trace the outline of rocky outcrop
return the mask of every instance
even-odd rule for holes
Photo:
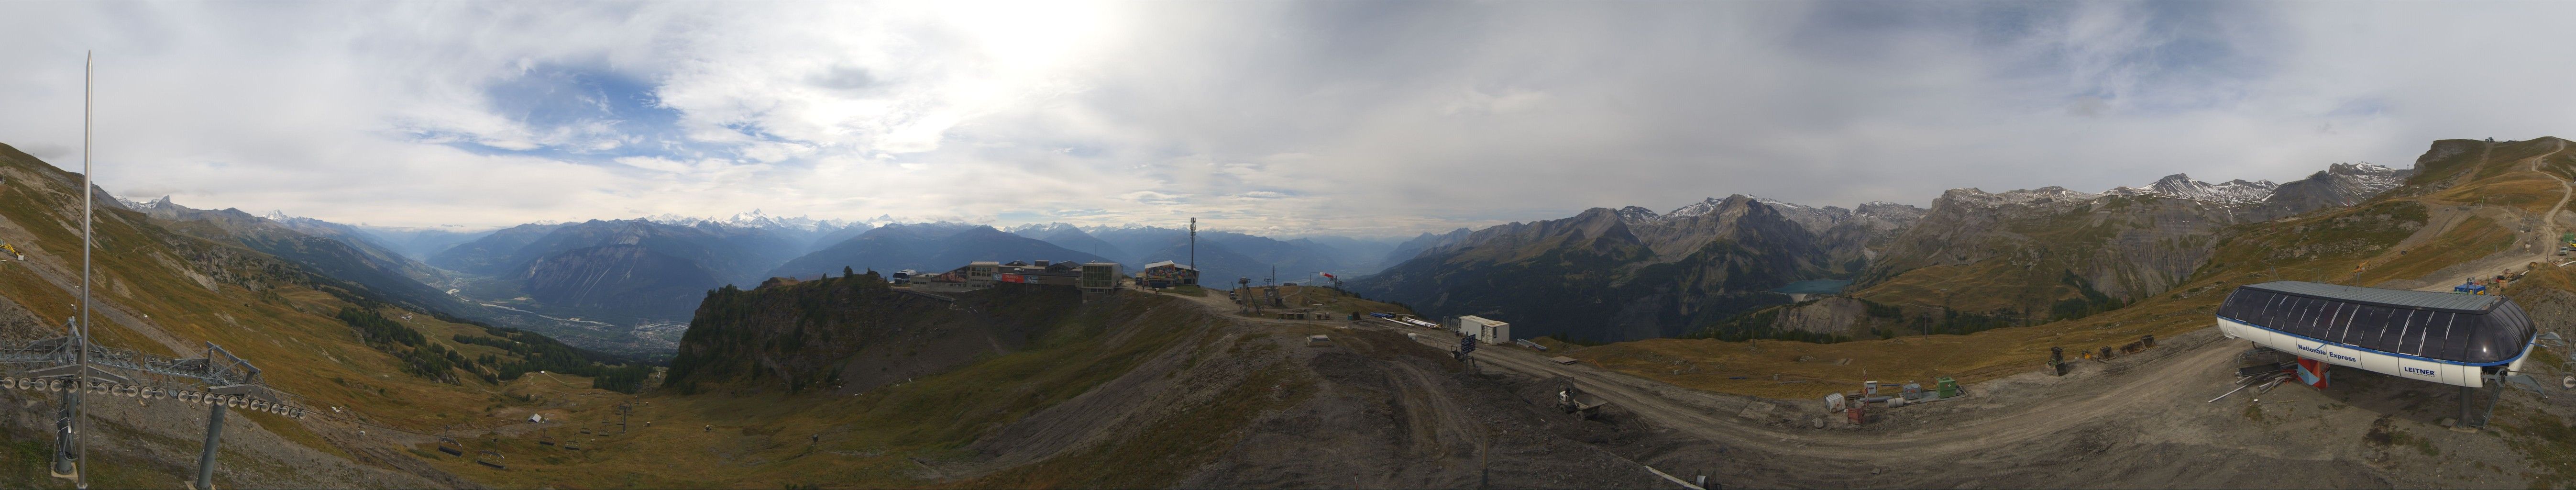
[[[750,291],[727,286],[709,293],[698,303],[664,383],[685,393],[721,389],[778,389],[795,392],[818,388],[853,393],[932,374],[1025,345],[1031,336],[1083,312],[1085,304],[1073,288],[1003,284],[992,289],[968,293],[956,300],[968,308],[952,308],[950,302],[895,290],[873,273],[800,281],[782,281]]]

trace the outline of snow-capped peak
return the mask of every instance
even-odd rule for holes
[[[734,227],[761,228],[786,228],[808,230],[845,226],[851,222],[840,220],[819,220],[804,216],[786,217],[776,217],[768,215],[757,209],[723,218],[707,217],[694,217],[668,213],[644,217],[644,220],[667,225],[692,226],[703,224],[713,224]]]
[[[1628,206],[1615,210],[1616,215],[1623,221],[1631,223],[1636,223],[1657,220],[1661,216],[1649,209],[1637,206]]]
[[[2177,173],[2163,178],[2143,188],[2123,186],[2107,191],[2103,194],[2128,196],[2151,195],[2226,204],[2243,204],[2261,202],[2268,198],[2278,189],[2279,185],[2267,180],[2249,181],[2238,179],[2215,184],[2192,179],[2186,174]]]
[[[140,202],[131,200],[121,197],[114,197],[114,202],[130,210],[139,211],[145,211],[150,208],[156,207],[157,204],[169,202],[169,197],[165,196],[157,200],[148,202]]]
[[[1079,227],[1061,222],[1052,222],[1043,224],[1033,223],[1025,224],[1004,230],[1010,233],[1026,235],[1059,233],[1067,229],[1082,231]]]
[[[1700,202],[1683,206],[1662,214],[1661,219],[1677,219],[1704,215],[1718,210],[1727,199],[1709,197]]]

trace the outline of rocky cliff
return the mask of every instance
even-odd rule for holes
[[[897,290],[873,273],[803,281],[775,280],[750,291],[730,286],[707,293],[696,309],[665,383],[689,392],[716,389],[773,388],[793,392],[822,389],[853,393],[936,373],[994,354],[1006,353],[1084,309],[1078,292],[1070,288],[1003,284],[992,289],[959,295],[955,303]]]

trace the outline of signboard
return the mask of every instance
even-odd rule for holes
[[[996,273],[996,281],[1000,282],[1019,283],[1027,283],[1026,276],[1019,274],[1002,274]]]

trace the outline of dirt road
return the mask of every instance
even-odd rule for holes
[[[2535,262],[2564,262],[2554,254],[2561,243],[2556,240],[2562,230],[2556,219],[2571,198],[2576,198],[2576,186],[2567,179],[2542,169],[2540,165],[2547,157],[2566,151],[2566,143],[2561,140],[2551,152],[2527,159],[2529,170],[2543,174],[2558,182],[2562,188],[2562,196],[2541,218],[2533,236],[2539,245],[2535,253],[2517,254],[2510,250],[2471,262],[2467,266],[2445,267],[2445,271],[2468,270],[2483,275],[2488,271],[2502,271]],[[2420,291],[2449,292],[2458,284],[2452,277],[2445,276],[2422,278],[2431,284],[2414,289]]]
[[[1484,346],[1472,356],[1488,371],[1515,373],[1543,383],[1569,383],[1612,401],[1611,418],[1641,422],[1655,433],[1634,447],[1614,448],[1633,460],[1680,474],[1709,474],[1713,481],[1740,487],[2302,487],[2523,486],[2521,456],[2493,437],[2444,431],[2432,423],[2456,408],[2456,396],[2440,387],[2339,370],[2338,387],[2322,391],[2294,385],[2207,403],[2231,386],[2236,355],[2250,345],[2208,329],[2166,340],[2160,347],[2109,361],[2085,361],[2066,377],[2032,372],[1974,385],[1968,398],[1884,410],[1872,425],[1854,426],[1832,419],[1823,430],[1812,425],[1825,416],[1820,400],[1775,400],[1690,390],[1585,364],[1557,365],[1546,354],[1511,346]],[[2375,422],[2442,446],[2443,457],[2399,458],[2364,438]],[[1457,337],[1446,332],[1369,322],[1334,322],[1356,328],[1411,332],[1418,343],[1444,351],[1454,348]],[[1221,298],[1200,298],[1199,304],[1231,313],[1233,305]],[[1769,411],[1745,409],[1759,404],[1773,405]],[[1314,323],[1262,319],[1257,322]]]

